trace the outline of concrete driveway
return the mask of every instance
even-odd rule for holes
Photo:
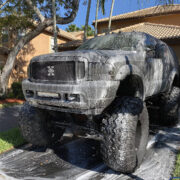
[[[66,179],[73,180],[130,180],[134,179],[137,180],[169,180],[173,171],[174,166],[178,149],[180,149],[180,126],[172,128],[161,128],[159,129],[153,128],[147,148],[147,152],[144,161],[141,166],[137,169],[135,173],[131,174],[123,174],[113,171],[104,164],[103,163],[100,157],[99,150],[99,142],[94,140],[82,139],[74,140],[70,142],[63,143],[58,146],[54,149],[49,149],[47,150],[42,148],[32,147],[29,145],[11,151],[0,155],[0,177],[3,179],[9,179],[7,180],[15,179],[42,180],[53,179],[62,180]]]
[[[73,180],[130,180],[134,179],[139,180],[167,180],[171,177],[176,159],[176,154],[180,148],[180,125],[172,128],[166,128],[154,126],[151,127],[150,135],[145,158],[141,166],[132,174],[123,174],[113,171],[102,162],[99,150],[100,145],[98,141],[86,139],[76,139],[74,140],[65,134],[64,139],[67,139],[58,146],[56,148],[47,150],[42,148],[33,147],[29,144],[23,147],[20,147],[4,154],[0,155],[0,179],[12,180],[16,179],[41,180],[53,179],[62,180],[66,179]],[[4,131],[17,126],[18,113],[20,106],[16,107],[6,108],[0,110],[0,131]]]

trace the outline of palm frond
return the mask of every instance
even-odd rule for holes
[[[99,6],[101,10],[103,15],[105,14],[105,4],[106,0],[100,0]]]

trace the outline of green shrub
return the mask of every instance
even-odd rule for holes
[[[10,95],[12,99],[13,97],[19,99],[24,99],[24,97],[22,89],[22,83],[20,82],[14,82],[11,87],[12,91],[12,92],[9,93],[9,97]]]
[[[10,91],[8,91],[5,98],[15,98],[13,93],[11,89]]]

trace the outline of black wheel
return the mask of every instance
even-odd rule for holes
[[[41,146],[46,146],[51,145],[55,143],[60,139],[64,132],[64,129],[59,129],[61,128],[55,129],[57,128],[53,127],[51,123],[50,124],[51,117],[47,112],[37,108],[31,106],[27,103],[25,103],[21,109],[19,116],[19,125],[22,132],[23,137],[30,143],[34,145]]]
[[[141,163],[145,154],[147,144],[148,140],[149,128],[149,124],[148,113],[145,104],[138,98],[129,97],[125,97],[120,100],[122,101],[120,107],[115,109],[109,118],[103,119],[102,124],[102,129],[103,139],[101,145],[101,151],[103,158],[104,162],[111,168],[116,171],[119,171],[123,173],[130,173],[134,171]]]
[[[170,93],[163,97],[161,104],[160,110],[161,118],[161,125],[172,126],[178,123],[179,115],[180,93],[180,88],[174,86],[171,91]]]

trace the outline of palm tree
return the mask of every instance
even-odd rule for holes
[[[103,16],[105,13],[105,2],[108,0],[100,0],[99,6],[101,9]]]
[[[86,41],[87,37],[88,25],[90,12],[91,4],[91,0],[88,0],[88,4],[87,11],[85,24],[84,37],[84,41]]]
[[[97,0],[96,10],[95,23],[95,36],[97,36],[97,20],[98,16],[99,4],[99,0]]]
[[[56,18],[56,9],[55,0],[52,0],[52,5],[53,19],[53,27],[54,41],[54,51],[57,52],[57,33]]]
[[[97,23],[98,15],[99,7],[101,7],[101,10],[104,16],[105,12],[105,1],[107,0],[97,0],[96,9],[95,24],[95,36],[97,36]],[[115,0],[112,0],[111,10],[110,12],[109,21],[108,30],[108,34],[111,30],[111,22],[113,10],[114,6]],[[174,4],[176,0],[159,0],[159,3],[166,4]],[[138,2],[140,1],[142,0],[138,0]]]
[[[112,16],[114,5],[115,0],[112,0],[111,9],[109,19],[108,32],[109,34],[111,30],[111,22]]]
[[[97,21],[99,8],[101,8],[102,13],[104,16],[105,12],[105,1],[107,0],[97,0],[96,10],[95,23],[95,36],[97,36]]]
[[[66,31],[69,32],[74,32],[81,31],[81,29],[80,28],[75,25],[77,24],[71,24],[67,27],[69,28],[66,28]]]

